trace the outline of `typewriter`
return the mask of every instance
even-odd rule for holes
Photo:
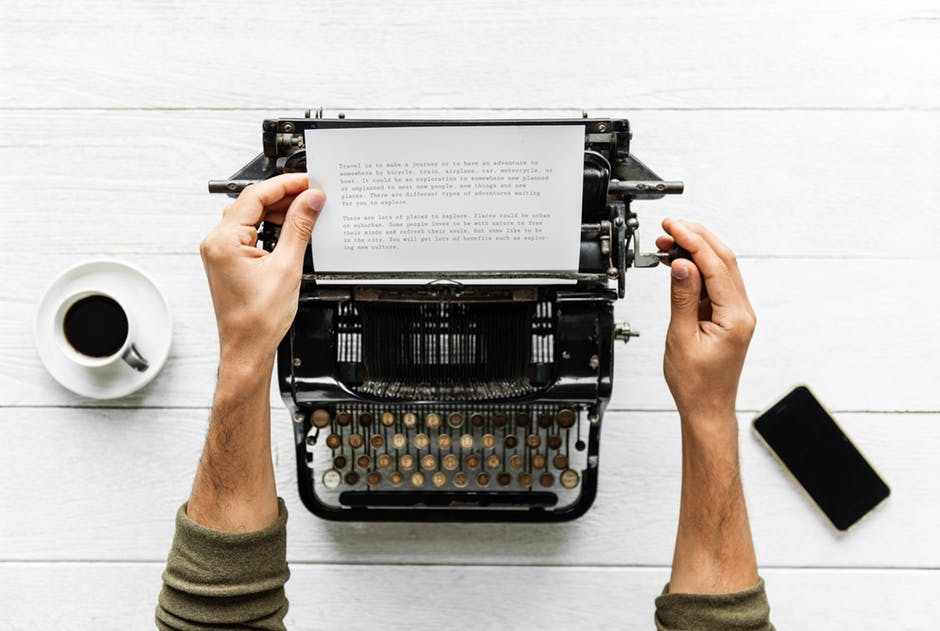
[[[627,120],[599,118],[516,120],[407,120],[324,118],[321,109],[312,116],[263,120],[261,153],[228,179],[209,181],[209,191],[236,197],[248,184],[283,173],[306,171],[305,129],[462,125],[582,125],[584,130],[583,184],[578,272],[546,272],[537,284],[522,284],[508,272],[450,273],[431,282],[401,273],[318,273],[308,247],[296,318],[277,351],[277,376],[280,392],[291,414],[300,498],[315,515],[333,520],[554,522],[578,518],[592,505],[597,492],[602,419],[613,388],[614,344],[637,335],[627,324],[614,322],[614,302],[625,295],[625,275],[630,267],[653,267],[661,261],[657,255],[639,253],[638,219],[630,203],[683,192],[682,182],[665,182],[630,153],[631,131]],[[264,222],[259,229],[259,247],[273,249],[281,227]],[[393,277],[398,284],[379,283]]]

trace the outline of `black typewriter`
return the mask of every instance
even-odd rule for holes
[[[630,267],[652,267],[660,263],[657,255],[639,253],[638,219],[630,203],[682,192],[683,183],[663,181],[630,153],[631,134],[628,120],[595,118],[534,120],[396,120],[311,117],[309,110],[303,118],[266,119],[262,126],[263,152],[226,180],[209,182],[209,191],[235,197],[248,184],[283,173],[306,171],[305,129],[314,128],[471,125],[584,125],[584,161],[579,270],[575,273],[546,273],[537,285],[508,284],[512,273],[451,273],[433,282],[387,285],[376,281],[394,278],[407,283],[408,275],[317,273],[308,247],[296,319],[277,351],[278,386],[291,415],[295,440],[299,493],[305,505],[319,517],[338,520],[559,521],[578,518],[591,506],[597,493],[601,424],[613,387],[614,344],[638,334],[627,325],[614,322],[614,302],[625,294],[625,274]],[[259,230],[260,247],[273,249],[281,226],[264,223]]]

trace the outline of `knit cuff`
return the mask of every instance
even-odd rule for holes
[[[286,531],[287,509],[282,499],[278,498],[278,517],[275,523],[261,530],[243,533],[231,533],[214,530],[198,524],[186,515],[186,503],[176,514],[176,531],[163,576],[164,584],[157,609],[158,628],[192,629],[216,625],[229,627],[251,621],[258,629],[280,629],[288,607],[283,588],[289,577],[286,555]]]
[[[663,594],[655,599],[656,610],[655,619],[658,630],[665,631],[693,630],[700,631],[772,631],[774,627],[769,621],[770,608],[766,595],[764,582],[762,577],[755,586],[742,591],[724,594],[668,594],[669,584],[665,586]]]

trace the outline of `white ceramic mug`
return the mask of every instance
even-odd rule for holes
[[[133,344],[135,329],[130,312],[117,298],[105,292],[89,290],[73,294],[65,299],[56,310],[54,320],[55,339],[60,349],[66,357],[76,364],[90,368],[101,368],[122,360],[135,370],[143,372],[148,369],[149,363]],[[101,328],[102,324],[90,325],[86,322],[84,327],[78,327],[77,323],[70,322],[74,339],[70,340],[67,330],[67,317],[78,319],[80,314],[70,314],[70,310],[79,303],[93,297],[100,297],[108,306],[100,305],[94,308],[83,305],[85,319],[97,309],[99,314],[109,311],[106,315],[119,318],[121,314],[126,324],[126,334],[120,339],[123,326],[106,330]],[[94,346],[94,342],[107,338],[108,334],[112,336],[107,341],[108,354],[97,354],[78,348]],[[115,311],[111,303],[120,310],[120,315]]]

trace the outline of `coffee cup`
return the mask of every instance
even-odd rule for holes
[[[135,370],[142,372],[149,368],[149,363],[134,345],[135,331],[133,320],[128,311],[116,297],[104,292],[91,290],[77,293],[66,298],[56,310],[54,318],[55,338],[59,348],[66,357],[78,365],[90,368],[99,368],[111,365],[122,360]]]

